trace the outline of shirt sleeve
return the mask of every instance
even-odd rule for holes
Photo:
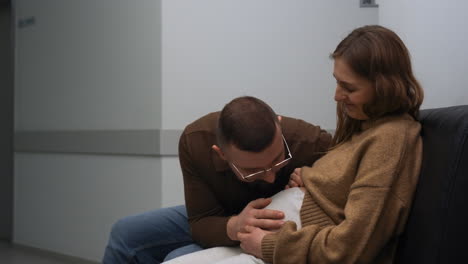
[[[194,162],[194,156],[187,141],[186,135],[182,134],[179,143],[179,159],[183,176],[186,207],[192,236],[195,242],[204,247],[223,246],[229,246],[236,245],[240,242],[231,240],[227,235],[227,222],[230,216],[227,216],[223,208],[219,203],[206,182],[202,179],[200,169],[196,167],[196,162]]]
[[[331,144],[332,138],[331,134],[317,126],[301,120],[296,121],[290,126],[295,128],[292,133],[288,135],[287,139],[294,142],[291,147],[294,154],[293,157],[293,161],[296,167],[311,166],[315,161],[321,157],[326,154],[329,149]]]
[[[326,131],[322,129],[320,131],[318,144],[317,145],[317,150],[316,152],[322,156],[328,151],[331,145],[332,139],[332,138],[331,134]]]

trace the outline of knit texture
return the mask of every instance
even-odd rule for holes
[[[420,135],[420,124],[407,115],[387,117],[371,122],[365,122],[362,127],[362,132],[356,134],[348,141],[332,150],[310,167],[302,167],[302,177],[307,190],[301,210],[302,229],[298,230],[293,222],[288,222],[276,233],[266,235],[262,242],[262,255],[266,262],[277,263],[392,263],[399,235],[402,233],[406,222],[420,171],[422,152],[422,141]]]

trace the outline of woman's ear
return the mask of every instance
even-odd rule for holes
[[[216,145],[212,145],[212,148],[218,155],[222,160],[226,160],[226,158],[224,154],[220,148]]]
[[[283,116],[278,115],[277,117],[279,122],[281,123],[282,117]]]

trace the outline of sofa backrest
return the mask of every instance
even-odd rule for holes
[[[458,263],[468,261],[468,127],[468,105],[443,108],[422,110],[420,114],[420,120],[422,124],[423,152],[423,159],[420,177],[405,232],[401,238],[396,257],[396,263]]]

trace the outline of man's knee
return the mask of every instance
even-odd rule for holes
[[[110,236],[110,240],[114,243],[123,244],[121,243],[126,243],[129,241],[131,233],[133,233],[128,229],[131,229],[132,224],[130,223],[132,222],[130,218],[129,217],[125,217],[118,220],[113,224],[111,229]]]

